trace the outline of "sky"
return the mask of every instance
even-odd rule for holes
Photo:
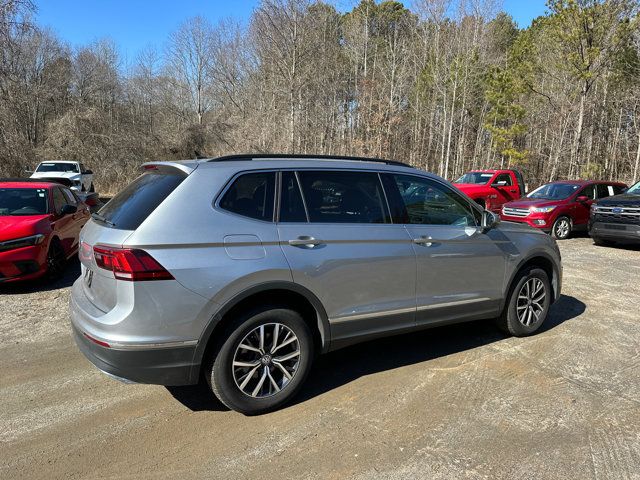
[[[133,59],[138,52],[148,46],[162,47],[170,32],[174,31],[186,19],[200,14],[215,24],[221,19],[232,18],[243,23],[247,22],[259,0],[50,0],[36,0],[38,23],[54,30],[58,35],[72,46],[87,44],[99,39],[107,37],[113,39],[126,58]],[[521,28],[528,26],[533,18],[544,14],[546,9],[544,0],[503,0],[503,8],[511,15]],[[355,1],[341,0],[336,3],[340,10],[346,10]],[[406,1],[402,2],[410,7],[412,1]]]

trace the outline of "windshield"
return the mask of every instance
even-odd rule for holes
[[[38,167],[36,171],[39,172],[66,172],[79,173],[79,169],[77,164],[71,163],[62,163],[48,162],[46,163],[41,163]]]
[[[475,172],[470,172],[463,175],[453,183],[466,184],[475,184],[482,185],[486,184],[490,181],[494,174],[493,173]]]
[[[40,188],[0,188],[0,216],[15,216],[42,215],[46,214],[48,210],[47,190]]]
[[[640,195],[640,181],[629,188],[625,193]]]
[[[546,184],[536,189],[527,196],[528,198],[537,199],[560,200],[568,198],[570,196],[581,187],[579,184],[555,183],[549,183],[551,184]]]

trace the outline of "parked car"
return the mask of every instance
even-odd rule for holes
[[[597,245],[608,245],[616,242],[635,243],[640,242],[640,181],[623,193],[601,199],[592,205],[589,226],[589,234]]]
[[[46,161],[40,163],[31,175],[31,178],[62,183],[70,182],[70,188],[77,191],[86,192],[94,192],[95,188],[93,182],[93,172],[85,167],[81,162],[71,161]]]
[[[549,233],[557,239],[567,239],[573,231],[579,230],[586,231],[588,223],[591,205],[596,199],[608,197],[619,193],[626,188],[625,184],[616,182],[594,181],[576,180],[578,181],[558,181],[542,185],[522,199],[505,204],[502,209],[501,218],[506,221],[524,223]]]
[[[53,279],[62,273],[66,260],[77,252],[80,229],[86,223],[90,216],[88,207],[68,188],[58,184],[20,179],[14,180],[0,180],[0,283],[34,279],[47,274]]]
[[[83,354],[101,370],[127,381],[168,385],[194,384],[205,377],[217,397],[230,408],[250,415],[274,409],[290,399],[302,385],[316,352],[325,352],[368,339],[455,322],[499,317],[498,324],[511,335],[526,336],[538,330],[561,291],[562,269],[556,241],[541,232],[513,223],[499,224],[499,217],[481,208],[439,177],[398,163],[371,159],[262,155],[246,155],[204,160],[144,164],[144,173],[95,214],[81,233],[81,276],[73,285],[70,309],[75,340]]]
[[[522,174],[519,171],[511,169],[503,169],[501,170],[474,170],[464,174],[454,182],[455,186],[484,208],[499,214],[503,204],[513,200],[521,198],[525,193],[525,186]]]

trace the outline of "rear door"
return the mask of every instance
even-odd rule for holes
[[[432,179],[412,175],[394,174],[389,176],[396,192],[387,189],[391,210],[402,210],[406,229],[411,237],[417,258],[417,281],[416,285],[417,307],[417,325],[447,322],[454,319],[491,317],[497,313],[502,297],[507,257],[503,243],[509,243],[496,229],[486,234],[479,229],[480,213],[471,207],[467,201],[446,184]]]
[[[280,243],[291,268],[294,281],[312,291],[324,305],[331,324],[332,341],[347,342],[351,337],[413,327],[415,320],[415,292],[416,270],[415,255],[408,235],[403,225],[392,224],[379,174],[371,171],[324,170],[282,171],[278,231]]]

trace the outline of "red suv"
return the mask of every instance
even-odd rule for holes
[[[61,274],[65,263],[77,250],[80,230],[90,217],[89,208],[67,187],[49,182],[21,180],[0,180],[0,283],[32,279],[48,274],[52,279]]]
[[[504,204],[501,214],[502,220],[524,223],[552,234],[556,239],[567,239],[573,230],[587,230],[591,205],[595,200],[622,193],[627,186],[623,183],[599,181],[579,181],[559,181],[545,184],[528,194],[525,198]]]

